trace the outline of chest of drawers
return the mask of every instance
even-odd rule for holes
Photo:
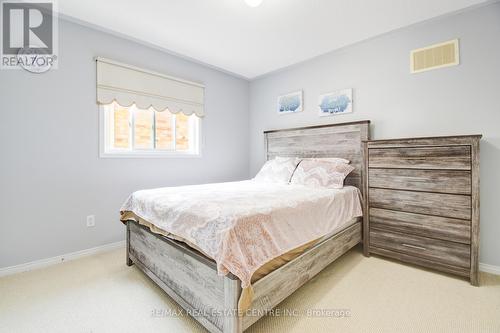
[[[481,135],[463,136],[414,138],[369,141],[364,143],[365,162],[364,183],[367,198],[365,202],[364,237],[366,255],[372,253],[458,275],[468,278],[473,285],[478,285],[479,215],[479,143]]]

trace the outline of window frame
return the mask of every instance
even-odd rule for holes
[[[100,104],[98,107],[99,111],[99,157],[102,158],[202,158],[201,150],[203,141],[202,128],[202,123],[201,118],[196,118],[194,129],[192,134],[194,138],[193,142],[194,148],[188,151],[180,151],[165,149],[134,149],[134,117],[130,118],[129,143],[129,148],[111,148],[111,141],[114,127],[110,126],[111,118],[114,114],[106,109],[109,105],[104,105]],[[156,137],[155,130],[153,130],[152,138],[154,147]],[[156,120],[155,113],[153,113],[153,125]],[[174,139],[176,129],[174,125],[173,131]],[[135,104],[128,108],[136,107]],[[174,141],[174,150],[175,148],[175,140]]]

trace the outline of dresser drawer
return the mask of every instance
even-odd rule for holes
[[[374,228],[412,234],[427,237],[457,242],[466,244],[470,244],[471,230],[471,222],[466,220],[457,219],[417,214],[376,208],[370,208],[369,212],[370,218],[370,223]]]
[[[471,170],[471,150],[470,146],[449,146],[445,147],[412,147],[390,148],[375,148],[369,149],[369,163],[370,167],[385,168],[403,168],[426,169],[444,169]]]
[[[464,195],[433,193],[386,189],[369,188],[369,201],[370,207],[401,211],[414,213],[469,220],[471,219],[471,197]]]
[[[371,228],[370,231],[370,245],[379,248],[386,249],[426,259],[445,264],[468,268],[470,267],[470,245],[462,244],[412,235],[410,235]]]
[[[429,170],[407,169],[399,169],[369,168],[369,187],[371,187],[406,190],[423,191],[441,193],[460,194],[471,195],[471,171],[445,170]]]
[[[470,268],[459,267],[457,266],[445,264],[412,255],[386,249],[374,247],[370,247],[370,252],[376,254],[387,257],[417,265],[429,268],[434,269],[453,274],[465,277],[469,277],[470,272]]]

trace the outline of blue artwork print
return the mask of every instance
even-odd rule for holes
[[[352,89],[340,91],[338,92],[325,94],[320,96],[319,107],[321,115],[330,115],[347,113],[352,112]]]
[[[278,97],[278,113],[291,113],[298,112],[302,111],[302,92],[298,92],[290,94],[289,94]]]

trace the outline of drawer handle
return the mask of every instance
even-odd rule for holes
[[[409,244],[403,243],[400,245],[407,247],[420,250],[426,250],[426,248],[422,247]]]

